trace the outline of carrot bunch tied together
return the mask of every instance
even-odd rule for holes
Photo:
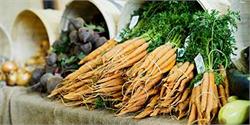
[[[111,39],[103,45],[85,57],[79,62],[82,66],[77,70],[66,77],[63,81],[48,97],[60,97],[64,103],[70,106],[82,105],[98,107],[96,104],[100,99],[105,102],[108,101],[114,102],[110,107],[117,109],[117,117],[130,113],[136,113],[135,119],[139,119],[151,116],[155,116],[165,114],[176,115],[178,120],[188,115],[188,124],[208,124],[212,123],[221,106],[225,105],[229,96],[229,84],[227,78],[226,69],[230,63],[230,56],[233,52],[235,42],[232,36],[232,28],[236,28],[236,13],[229,11],[228,14],[220,15],[216,11],[208,12],[193,10],[191,4],[187,2],[173,1],[165,1],[156,3],[158,2],[147,3],[144,8],[139,10],[136,14],[141,14],[140,20],[134,28],[125,30],[122,33],[123,40],[119,42]],[[201,62],[194,61],[198,54]],[[167,11],[164,9],[168,6]]]
[[[143,108],[145,104],[149,99],[160,91],[160,87],[156,85],[162,80],[164,74],[170,71],[175,64],[177,55],[176,54],[177,47],[181,40],[181,38],[177,35],[175,35],[170,41],[165,44],[158,47],[147,55],[143,60],[138,62],[133,66],[126,72],[127,82],[124,84],[127,84],[121,104],[117,105],[117,107],[121,109],[118,115],[122,115],[131,112],[135,112]],[[133,111],[131,107],[135,108],[133,109]]]
[[[144,37],[138,37],[131,39],[117,45],[116,46],[117,42],[112,39],[83,59],[80,64],[84,63],[78,70],[70,74],[66,77],[61,85],[57,89],[53,90],[49,97],[59,96],[68,101],[81,101],[85,103],[85,100],[92,100],[91,102],[92,104],[97,96],[101,96],[104,98],[119,100],[121,100],[122,96],[121,91],[124,81],[122,77],[123,73],[123,69],[131,66],[146,56],[147,52],[148,43],[146,41],[148,40]]]
[[[189,114],[188,124],[192,124],[196,123],[201,124],[210,124],[212,123],[220,108],[227,103],[227,99],[229,96],[229,86],[226,73],[226,68],[231,64],[230,58],[235,48],[235,41],[231,34],[235,31],[236,26],[236,22],[239,18],[237,13],[229,11],[224,15],[219,15],[218,11],[213,11],[210,13],[197,13],[194,22],[190,27],[191,31],[189,46],[187,50],[186,54],[188,58],[192,58],[199,54],[203,58],[204,64],[204,71],[200,70],[200,73],[196,75],[191,84],[192,89],[189,106],[190,107]],[[203,42],[200,42],[202,37]],[[197,47],[197,50],[192,49]],[[201,25],[201,23],[205,23]],[[195,62],[198,64],[199,62]]]
[[[114,52],[112,53],[113,48],[114,48],[117,43],[115,40],[112,39],[108,41],[105,44],[94,51],[84,58],[80,63],[84,63],[79,69],[74,72],[70,74],[63,80],[62,84],[52,91],[50,95],[47,97],[54,97],[54,96],[58,97],[62,97],[67,100],[74,101],[79,101],[85,99],[87,100],[92,99],[92,101],[87,101],[90,102],[94,102],[94,98],[90,96],[94,91],[93,83],[94,83],[100,78],[102,70],[102,65],[103,65],[107,62],[108,58],[109,57],[113,54],[115,54]],[[111,52],[108,52],[108,51],[112,51]]]
[[[189,87],[188,89],[189,83],[194,76],[193,70],[194,68],[194,64],[187,62],[183,62],[185,63],[177,63],[170,71],[166,77],[162,79],[162,83],[161,90],[159,94],[159,98],[158,103],[155,107],[153,112],[147,115],[154,116],[155,116],[159,114],[163,114],[170,113],[170,114],[177,113],[178,115],[178,119],[180,119],[187,115],[188,110],[188,106],[190,98],[190,94],[191,90]]]

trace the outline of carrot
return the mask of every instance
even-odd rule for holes
[[[117,93],[110,95],[114,98],[117,98],[122,97],[122,93],[121,92],[117,92]]]
[[[128,52],[137,48],[147,42],[146,41],[146,40],[142,38],[138,38],[140,39],[133,41],[133,43],[129,44],[127,44],[129,45],[125,47],[121,52],[117,53],[116,57],[117,56],[118,57],[126,53],[127,52]]]
[[[155,54],[154,58],[153,58],[150,60],[149,61],[151,62],[146,69],[147,71],[151,71],[149,70],[148,69],[150,68],[154,70],[156,68],[155,65],[156,65],[160,66],[161,64],[173,55],[175,51],[173,50],[171,45],[161,45],[164,47],[160,50],[162,51],[159,51],[155,52]]]
[[[188,121],[188,125],[191,125],[194,120],[195,122],[196,117],[197,119],[196,112],[196,108],[195,104],[192,104],[191,108],[191,112],[190,112]]]
[[[201,85],[196,86],[194,89],[196,89],[195,93],[196,92],[195,96],[196,94],[195,100],[195,104],[197,109],[198,115],[198,117],[202,117],[201,108]]]
[[[162,76],[163,75],[156,77],[156,78],[149,81],[149,83],[146,83],[145,90],[146,91],[150,90],[152,88],[154,88],[152,87],[156,85],[154,84],[156,84],[161,80]],[[141,92],[143,92],[142,90]]]
[[[223,83],[225,90],[226,98],[230,97],[229,96],[229,85],[226,73],[226,71],[223,65],[220,65],[220,74],[222,75],[223,79]]]
[[[144,118],[149,115],[153,112],[153,108],[149,107],[145,108],[147,109],[143,109],[145,110],[143,111],[134,117],[136,119],[140,119]]]
[[[99,83],[103,83],[111,80],[121,76],[123,74],[120,73],[119,73],[112,75],[112,76],[101,79],[97,81],[97,85]]]
[[[117,86],[123,84],[123,80],[119,78],[115,79],[113,79],[109,81],[105,82],[101,84],[95,86],[102,88],[108,87],[112,87]]]
[[[79,88],[78,88],[73,92],[77,93],[81,91],[85,90],[89,88],[89,85],[84,85]]]
[[[95,50],[82,59],[78,64],[80,65],[95,58],[102,53],[115,46],[117,43],[114,39],[111,39],[109,40],[104,44],[100,47]]]
[[[166,72],[170,71],[173,67],[176,61],[176,56],[178,55],[175,54],[171,56],[164,64],[160,66],[160,71],[157,70],[151,74],[158,74],[156,76],[160,74],[166,73]]]
[[[209,73],[205,72],[203,76],[203,80],[201,85],[202,87],[202,93],[204,93],[201,98],[201,112],[204,112],[206,108],[208,99],[207,96],[208,96],[207,93],[210,85],[208,84],[210,83],[209,80]]]
[[[119,114],[116,115],[119,116],[126,114],[127,113],[128,113],[137,111],[141,109],[141,106],[136,106],[138,107],[132,107],[129,109],[127,109],[121,110]]]
[[[159,70],[160,69],[164,68],[167,64],[164,62],[167,62],[170,57],[175,54],[175,50],[170,48],[166,53],[162,53],[165,51],[162,51],[158,52],[156,56],[159,54],[160,55],[161,55],[163,56],[158,59],[157,58],[152,60],[151,59],[151,64],[152,65],[148,66],[147,70],[148,72],[153,74]],[[161,66],[163,65],[165,64],[165,66]]]
[[[205,115],[207,120],[210,121],[210,114],[214,106],[213,104],[215,103],[214,100],[213,95],[214,97],[213,83],[214,85],[214,74],[211,72],[209,72],[209,88],[208,101],[206,110]]]
[[[224,87],[220,84],[218,90],[219,88],[219,93],[220,101],[223,107],[227,102],[227,101]]]
[[[127,56],[126,57],[119,60],[120,61],[124,62],[129,60],[135,57],[139,54],[145,51],[146,51],[146,50],[149,45],[149,43],[144,43],[143,45],[137,48],[137,49]]]
[[[175,99],[176,98],[172,98],[168,97],[164,99],[160,105],[162,107],[166,107],[170,106],[170,105]]]
[[[132,103],[138,100],[139,100],[149,97],[149,96],[157,93],[159,91],[156,89],[153,89],[149,90],[146,94],[145,91],[143,95],[139,95],[135,97],[130,99],[129,102],[130,103]]]
[[[186,113],[184,112],[180,112],[177,118],[177,120],[179,120],[183,118],[185,115],[186,117]]]
[[[178,107],[179,111],[182,111],[186,109],[187,108],[190,101],[190,99],[188,99],[184,101],[180,103],[179,103],[177,107]]]
[[[64,80],[66,80],[66,81],[71,79],[75,79],[76,78],[83,73],[85,73],[91,70],[97,66],[101,64],[102,64],[102,62],[101,58],[97,57],[97,58],[86,63],[79,68],[79,69],[72,73],[67,76]]]
[[[174,73],[182,64],[183,66],[183,63],[181,62],[179,63],[178,63],[170,70],[169,75]]]
[[[189,65],[189,62],[185,62],[180,68],[177,68],[179,69],[168,77],[167,82],[171,82],[176,80],[178,78],[184,73],[182,72],[185,72]]]
[[[189,94],[191,90],[189,88],[185,89],[185,91],[183,93],[181,98],[179,102],[180,103],[184,102],[188,97]]]
[[[92,93],[93,91],[89,89],[83,91],[81,91],[77,93],[73,93],[72,91],[72,93],[68,93],[68,94],[63,96],[64,99],[73,100],[81,100],[83,95]]]
[[[108,72],[113,72],[121,69],[124,68],[128,67],[132,65],[136,62],[143,58],[147,53],[148,52],[144,52],[140,54],[134,58],[125,63],[118,66],[113,69],[112,69]]]
[[[169,51],[159,59],[156,63],[161,69],[165,67],[166,66],[166,62],[164,66],[164,62],[168,61],[171,56],[175,54],[176,48],[172,48],[174,49],[167,50]],[[154,66],[154,68],[152,72],[154,72],[154,70],[158,67]]]
[[[66,90],[66,91],[71,89],[78,88],[82,86],[87,83],[91,83],[93,81],[90,79],[85,79],[87,80],[83,80],[79,82],[76,84],[74,84],[64,89]]]
[[[146,96],[145,98],[138,100],[132,103],[129,103],[126,107],[127,109],[128,107],[128,109],[132,107],[141,106],[145,104],[148,98]]]
[[[95,91],[95,92],[102,93],[107,93],[116,91],[121,90],[122,86],[123,85],[116,85],[118,86],[110,87],[101,88]]]
[[[183,91],[185,88],[187,83],[194,77],[194,73],[192,71],[189,75],[188,73],[188,77],[181,81],[180,87],[179,87],[178,91]]]
[[[153,51],[147,55],[144,62],[136,72],[139,72],[139,70],[145,71],[145,69],[150,67],[154,64],[152,64],[152,59],[153,61],[157,53],[161,51],[165,46],[161,46],[159,47],[158,47]]]
[[[161,110],[160,108],[156,108],[150,115],[151,117],[155,116],[159,114]]]
[[[126,73],[127,76],[130,77],[136,76],[137,72],[137,71],[144,61],[146,57],[146,56],[132,66]]]
[[[78,79],[82,80],[90,77],[94,75],[96,72],[97,71],[94,70],[90,71],[79,76],[78,75]]]
[[[175,100],[170,104],[172,105],[176,105],[177,101],[178,103],[181,98],[181,94],[180,93],[178,97],[177,95],[177,99],[176,97]]]
[[[153,108],[157,103],[159,99],[159,97],[160,96],[156,95],[155,96],[151,98],[150,103],[146,106],[148,107],[152,107]]]
[[[165,113],[169,113],[173,110],[172,109],[171,107],[163,107],[165,108],[161,108],[160,111],[161,114]]]
[[[166,91],[166,87],[164,86],[162,86],[161,89],[160,94],[160,98],[164,98],[162,97],[164,96]]]

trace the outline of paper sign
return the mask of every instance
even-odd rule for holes
[[[133,16],[130,22],[129,29],[131,29],[135,27],[138,22],[139,18],[138,14],[137,16]]]
[[[196,67],[198,74],[204,73],[205,71],[205,66],[202,55],[199,53],[195,58],[194,60],[195,62]]]
[[[177,57],[183,57],[185,53],[185,49],[183,48],[178,48],[177,51]]]

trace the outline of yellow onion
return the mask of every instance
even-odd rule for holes
[[[44,51],[44,52],[48,51],[50,46],[48,41],[47,40],[43,40],[42,42],[41,40],[41,47]]]
[[[0,81],[5,81],[6,79],[6,78],[5,74],[1,71],[0,72]]]
[[[5,62],[2,66],[2,70],[4,73],[8,73],[17,71],[18,67],[16,63],[12,61],[9,61]]]
[[[17,80],[17,73],[15,72],[13,72],[7,75],[7,84],[11,86],[15,85]]]
[[[28,84],[31,78],[31,73],[29,73],[29,72],[24,70],[20,70],[17,75],[17,85],[24,86]]]

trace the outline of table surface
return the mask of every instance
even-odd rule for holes
[[[186,120],[179,121],[175,120],[169,116],[164,116],[139,120],[132,119],[132,116],[127,115],[122,117],[117,117],[109,111],[105,110],[100,110],[96,109],[91,111],[88,110],[84,107],[68,107],[59,102],[50,100],[45,97],[43,97],[38,93],[31,92],[27,92],[27,89],[23,87],[2,87],[0,90],[0,125],[41,125],[45,124],[62,125],[150,125],[185,124]]]

